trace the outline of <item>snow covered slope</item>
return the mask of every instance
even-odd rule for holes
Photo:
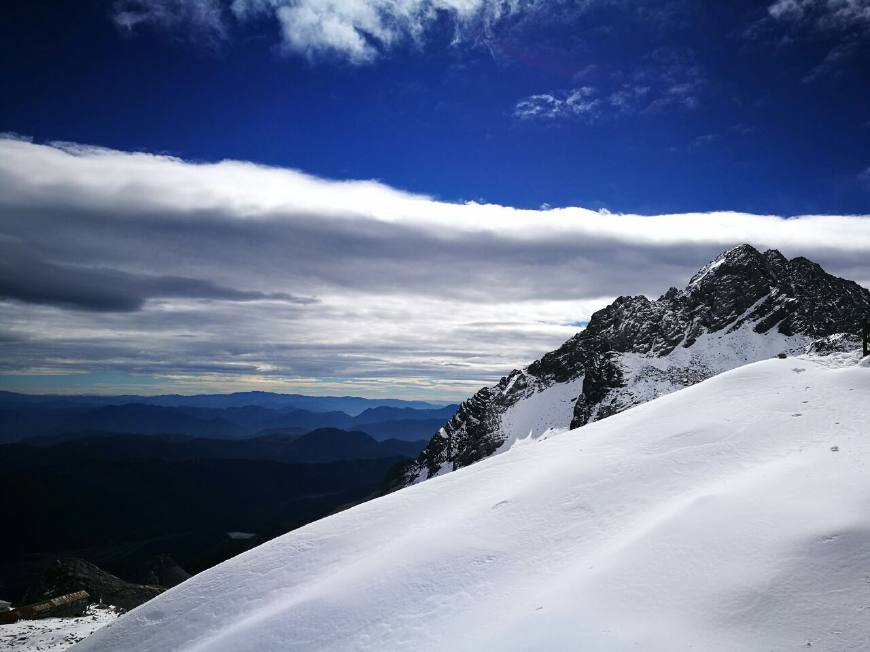
[[[100,628],[117,619],[119,613],[111,606],[91,605],[81,617],[46,618],[35,620],[21,620],[11,624],[0,625],[0,652],[61,652],[68,649],[75,643],[84,639]]]
[[[573,431],[518,442],[503,454],[366,503],[294,531],[202,573],[131,612],[75,647],[78,652],[116,651],[421,650],[723,650],[870,649],[870,362],[837,354],[824,358],[774,359],[742,367]]]
[[[604,418],[656,397],[690,385],[737,366],[786,353],[802,352],[821,337],[828,348],[858,343],[841,338],[836,343],[831,336],[860,333],[863,316],[870,314],[870,291],[853,282],[835,277],[801,256],[789,260],[776,250],[762,252],[743,244],[722,254],[695,274],[684,289],[672,288],[655,302],[643,296],[621,297],[593,315],[586,329],[524,369],[513,371],[496,385],[482,389],[466,401],[394,484],[400,487],[463,467],[510,447],[518,438],[537,437],[552,428],[572,428]]]

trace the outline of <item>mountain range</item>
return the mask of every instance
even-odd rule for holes
[[[397,406],[374,404],[353,415],[337,410],[316,411],[281,405],[282,395],[255,393],[262,403],[272,402],[272,408],[261,405],[235,405],[249,394],[227,395],[227,405],[204,407],[200,403],[218,404],[218,396],[198,397],[185,397],[191,404],[165,405],[148,401],[148,397],[71,397],[37,396],[6,393],[0,397],[0,443],[75,433],[102,432],[139,434],[179,434],[205,438],[234,439],[253,437],[274,430],[308,431],[323,428],[338,428],[346,430],[362,430],[379,440],[396,439],[411,441],[425,439],[457,409],[456,405],[419,407]]]
[[[55,407],[77,405],[119,405],[132,403],[170,407],[180,407],[224,408],[253,406],[284,410],[307,410],[313,412],[339,411],[355,416],[368,409],[382,407],[421,410],[443,407],[445,403],[438,403],[387,398],[377,399],[349,396],[314,396],[253,391],[218,394],[187,395],[171,394],[150,396],[134,395],[92,395],[54,394],[30,395],[0,390],[0,407],[30,405],[50,406]]]
[[[95,564],[129,582],[150,584],[154,563],[164,558],[183,572],[196,573],[285,532],[378,493],[398,465],[420,454],[427,437],[457,406],[349,397],[311,397],[254,392],[186,397],[176,396],[35,396],[5,392],[0,397],[0,517],[6,532],[0,539],[0,596],[17,602],[32,594],[44,579],[40,573],[56,559],[71,557]]]

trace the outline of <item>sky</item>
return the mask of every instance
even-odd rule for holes
[[[619,294],[661,295],[727,247],[745,242],[815,259],[831,271],[870,287],[870,0],[784,0],[719,2],[692,0],[86,0],[6,3],[0,35],[0,389],[36,392],[140,393],[263,390],[457,400],[558,345]]]

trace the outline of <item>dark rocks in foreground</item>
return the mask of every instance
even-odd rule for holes
[[[21,601],[24,604],[36,603],[86,590],[91,602],[100,602],[118,607],[125,610],[130,610],[149,600],[164,591],[164,587],[126,582],[91,563],[74,557],[63,557],[47,565],[25,592]]]

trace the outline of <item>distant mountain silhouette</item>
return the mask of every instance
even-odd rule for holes
[[[167,407],[179,407],[224,408],[253,406],[279,410],[306,410],[314,412],[339,411],[354,416],[370,408],[385,407],[419,409],[437,409],[443,404],[420,401],[410,401],[398,399],[373,399],[349,396],[338,397],[330,396],[312,396],[254,391],[223,394],[210,394],[187,396],[174,394],[153,396],[127,395],[108,396],[90,395],[30,395],[0,390],[0,408],[38,405],[52,407],[111,405],[120,405],[134,403]]]
[[[457,405],[423,409],[383,406],[365,410],[355,417],[340,411],[315,411],[291,408],[272,408],[255,405],[223,407],[181,406],[165,406],[139,402],[104,405],[94,405],[91,397],[46,398],[4,393],[0,397],[0,443],[26,440],[30,438],[84,432],[106,432],[156,435],[175,434],[214,439],[236,439],[253,437],[268,431],[290,429],[305,432],[321,428],[337,428],[345,430],[362,430],[379,440],[393,438],[412,441],[431,435],[433,424],[441,423],[455,412]]]
[[[356,427],[371,423],[420,420],[429,419],[438,419],[442,420],[450,418],[457,409],[457,405],[452,404],[443,407],[428,409],[384,407],[368,408],[354,418],[353,423]]]

